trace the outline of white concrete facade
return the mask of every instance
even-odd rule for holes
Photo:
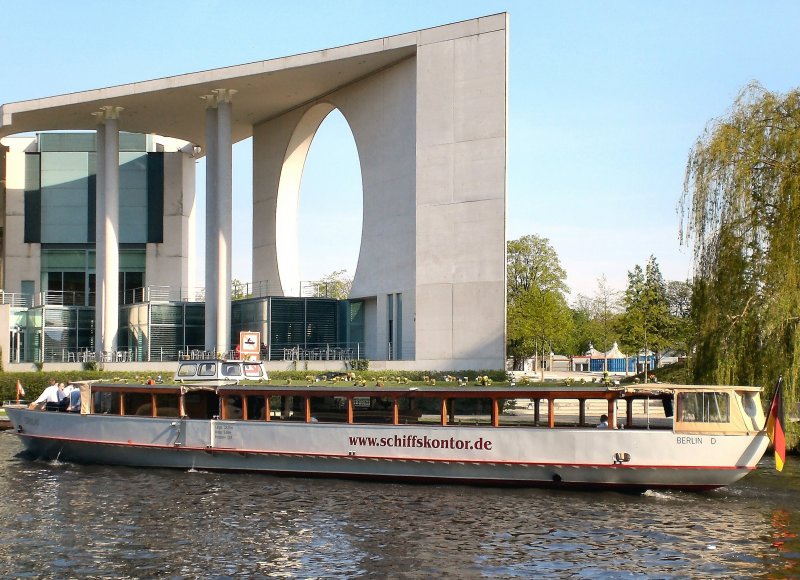
[[[165,152],[164,161],[164,186],[163,243],[146,243],[146,286],[167,286],[173,288],[185,289],[188,295],[193,296],[197,283],[195,275],[198,267],[196,248],[196,234],[198,215],[196,207],[195,174],[195,159],[182,151]]]
[[[297,212],[301,173],[314,134],[329,111],[338,107],[352,130],[361,163],[364,200],[361,248],[350,297],[371,299],[367,303],[368,358],[389,359],[389,294],[396,313],[399,294],[402,305],[401,345],[400,355],[418,368],[501,368],[505,346],[505,242],[507,55],[506,16],[499,15],[392,38],[394,44],[414,43],[415,53],[402,61],[254,127],[254,203],[253,280],[281,280],[285,294],[296,294],[297,268]]]
[[[253,281],[279,286],[286,295],[297,294],[297,210],[300,182],[309,146],[320,123],[333,108],[338,108],[350,125],[360,158],[364,199],[361,249],[350,298],[364,300],[367,358],[390,361],[393,368],[448,369],[503,368],[505,357],[505,259],[507,71],[507,14],[499,14],[429,29],[306,54],[2,106],[0,110],[0,137],[24,131],[91,128],[91,112],[106,106],[123,107],[119,130],[167,135],[211,151],[220,147],[216,134],[208,131],[202,97],[222,89],[236,94],[230,112],[230,144],[253,136]],[[230,308],[230,299],[220,293],[231,288],[229,261],[211,269],[205,288],[214,287],[216,308]],[[182,204],[170,221],[191,228],[194,200],[181,186]],[[180,263],[182,282],[184,265],[192,271],[192,258],[182,252],[164,259],[165,269]],[[148,247],[148,285],[160,283],[151,277],[150,261],[159,251]],[[222,236],[222,224],[212,222],[206,236]],[[155,267],[154,278],[167,273]],[[219,343],[220,328],[213,330]]]

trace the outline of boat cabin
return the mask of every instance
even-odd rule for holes
[[[328,386],[216,385],[198,382],[184,385],[145,385],[91,384],[91,392],[82,393],[86,403],[81,411],[95,414],[242,421],[409,425],[417,424],[470,426],[575,428],[597,426],[600,415],[608,415],[608,429],[666,429],[688,434],[717,433],[750,433],[760,431],[765,423],[757,387],[732,387],[661,385],[643,388],[593,386],[577,387],[419,387],[369,388]]]
[[[180,360],[173,381],[180,383],[188,382],[195,383],[208,381],[223,384],[232,383],[237,384],[243,381],[268,381],[269,377],[263,363],[255,361],[206,359],[208,360]]]

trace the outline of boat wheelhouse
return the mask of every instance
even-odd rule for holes
[[[269,380],[268,372],[262,362],[236,359],[186,359],[180,361],[173,380],[178,383],[191,382],[206,382],[233,383],[237,384],[243,381],[265,381]]]
[[[415,481],[437,481],[485,484],[627,489],[668,488],[707,489],[728,485],[752,471],[768,446],[758,388],[739,387],[660,385],[622,387],[593,385],[540,387],[418,387],[290,386],[229,384],[127,385],[96,383],[82,387],[82,413],[58,413],[19,408],[8,408],[16,432],[32,455],[84,462],[190,469],[254,471],[279,474]],[[598,414],[609,416],[609,428],[596,429]]]

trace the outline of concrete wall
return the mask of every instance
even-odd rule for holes
[[[177,152],[166,152],[164,156],[164,191],[163,244],[146,243],[146,286],[168,286],[172,288],[192,292],[196,284],[195,277],[197,272],[196,253],[196,239],[195,160],[185,153]]]
[[[370,356],[384,357],[388,340],[386,294],[402,292],[405,306],[413,313],[415,265],[414,151],[415,97],[415,63],[409,59],[329,95],[324,99],[254,127],[253,153],[254,157],[253,280],[281,281],[283,295],[297,295],[298,253],[297,211],[302,171],[313,136],[326,115],[335,107],[339,109],[352,130],[360,159],[364,194],[361,246],[351,294],[352,298],[377,298],[375,316],[371,318],[377,326],[367,330],[378,342],[367,347]],[[403,317],[403,336],[414,336],[413,315]]]
[[[40,284],[40,244],[24,244],[24,201],[25,179],[25,151],[35,145],[35,137],[6,137],[1,142],[10,149],[6,154],[6,203],[3,264],[4,272],[3,288],[6,292],[21,293],[21,281],[26,280],[34,280],[36,293],[41,291]]]
[[[417,359],[427,358],[433,368],[445,361],[456,360],[472,368],[503,368],[505,346],[505,211],[507,52],[506,17],[499,15],[452,25],[461,29],[462,35],[447,34],[441,28],[422,32],[417,55],[417,257]]]
[[[9,328],[10,328],[10,305],[6,304],[0,304],[0,354],[1,352],[0,362],[5,367],[8,363],[11,357],[11,344]]]
[[[503,368],[505,357],[505,234],[507,55],[506,15],[497,15],[385,39],[386,47],[415,44],[416,55],[289,112],[254,127],[254,201],[253,280],[280,281],[284,293],[293,294],[297,280],[297,212],[300,177],[314,132],[333,106],[339,109],[350,125],[359,154],[364,194],[361,247],[351,297],[370,299],[365,334],[370,358],[386,358],[388,339],[387,294],[403,294],[402,353],[409,368],[438,369]]]

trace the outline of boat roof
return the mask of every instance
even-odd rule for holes
[[[249,360],[230,358],[212,358],[208,357],[206,358],[181,358],[178,362],[182,364],[189,363],[224,363],[247,364],[260,364],[264,362],[263,360]]]
[[[329,385],[279,385],[258,383],[238,385],[222,381],[200,381],[180,384],[160,384],[152,385],[120,383],[94,383],[91,388],[99,390],[143,390],[153,392],[169,392],[201,390],[215,391],[221,393],[262,393],[266,391],[279,395],[305,395],[328,396],[332,395],[371,396],[400,396],[414,394],[426,396],[464,396],[469,397],[488,396],[506,398],[590,398],[633,397],[640,398],[672,395],[677,391],[687,392],[734,391],[759,392],[761,387],[705,385],[684,385],[661,383],[630,385],[604,385],[592,384],[570,385],[494,386],[417,386],[359,387],[351,384]]]

